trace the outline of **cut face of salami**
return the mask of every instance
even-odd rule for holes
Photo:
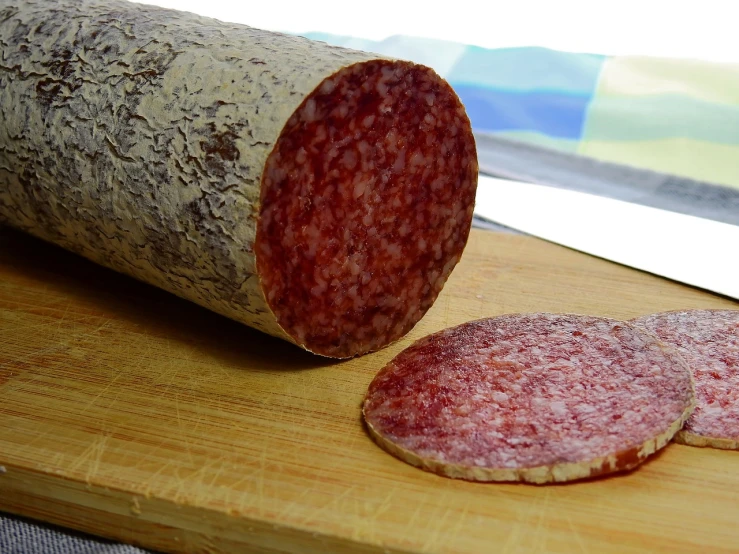
[[[322,83],[288,121],[266,165],[256,246],[258,271],[268,303],[282,328],[298,343],[317,353],[343,358],[378,348],[406,334],[431,306],[460,257],[470,229],[477,177],[476,153],[467,116],[451,88],[429,69],[408,63],[378,60],[347,67]]]
[[[657,313],[634,319],[634,323],[652,332],[664,342],[674,346],[687,363],[693,373],[696,392],[696,408],[684,427],[675,437],[675,441],[685,444],[726,449],[739,449],[739,310],[689,310]]]
[[[689,368],[675,351],[629,323],[603,318],[564,314],[513,314],[468,323],[430,335],[399,354],[372,380],[362,410],[370,433],[380,446],[411,464],[450,477],[482,481],[561,482],[631,469],[669,442],[693,409],[694,393]]]

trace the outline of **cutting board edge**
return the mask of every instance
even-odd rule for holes
[[[167,499],[148,497],[122,489],[96,485],[42,471],[23,468],[0,459],[0,511],[22,517],[124,543],[165,552],[203,552],[228,554],[244,548],[255,549],[254,552],[314,554],[329,552],[340,554],[377,554],[381,553],[416,554],[411,550],[399,549],[324,533],[317,529],[304,529],[258,519],[246,514],[230,514],[226,511],[177,503]],[[176,517],[177,521],[166,521]]]
[[[363,517],[363,504],[354,505],[355,498],[347,496],[344,503],[319,504],[312,495],[301,496],[303,485],[281,480],[285,475],[275,470],[276,490],[286,494],[272,500],[288,498],[307,510],[317,510],[324,523],[307,529],[300,521],[284,523],[284,519],[238,508],[238,504],[223,505],[213,497],[199,505],[182,503],[161,489],[148,498],[143,493],[141,470],[129,475],[131,483],[123,481],[128,473],[102,472],[88,482],[83,473],[64,473],[81,469],[67,439],[74,438],[76,447],[89,446],[84,437],[110,434],[112,427],[72,425],[73,434],[52,442],[55,450],[43,441],[54,438],[45,423],[57,421],[57,414],[49,413],[46,420],[33,411],[35,398],[47,401],[56,397],[35,394],[50,382],[40,380],[25,388],[16,405],[27,411],[17,413],[37,428],[40,436],[17,429],[13,449],[0,448],[0,457],[14,462],[4,464],[8,471],[0,478],[0,509],[5,511],[164,551],[232,552],[245,549],[262,553],[295,552],[440,552],[481,552],[490,544],[491,533],[465,534],[465,546],[456,541],[457,534],[487,521],[499,521],[494,512],[497,501],[513,500],[518,508],[510,513],[512,526],[494,536],[505,538],[505,547],[539,549],[549,540],[550,551],[571,552],[579,545],[561,542],[562,533],[570,537],[570,528],[544,525],[545,515],[557,510],[548,499],[563,497],[575,513],[587,514],[594,508],[577,500],[583,498],[578,487],[523,489],[494,501],[456,496],[457,483],[440,481],[441,487],[414,484],[406,489],[413,502],[409,509],[396,501],[382,504],[415,523],[413,527],[394,525],[383,528],[381,538],[355,536],[347,526],[346,513],[337,508],[347,507]],[[692,289],[536,239],[474,233],[458,269],[454,272],[439,300],[414,332],[424,334],[465,320],[514,311],[531,311],[545,301],[546,310],[591,313],[626,318],[659,308],[725,306],[727,301]],[[24,287],[45,293],[36,297],[41,309],[56,309],[60,316],[66,313],[65,302],[90,301],[79,311],[82,317],[93,314],[93,322],[81,321],[80,325],[98,326],[96,305],[99,298],[84,291],[87,280],[75,273],[66,276],[65,286],[54,290],[53,303],[49,300],[45,285],[52,283],[58,263],[48,265],[33,261],[14,269]],[[128,312],[104,301],[110,294],[102,288],[102,315],[111,315],[137,343],[144,335],[163,348],[164,354],[150,360],[164,365],[169,359],[168,340],[179,345],[189,332],[176,329],[171,333],[144,333],[133,324],[143,319],[129,319]],[[663,501],[658,528],[639,527],[638,533],[645,546],[629,550],[633,553],[646,551],[660,542],[670,525],[674,536],[682,524],[667,515],[674,507]],[[394,466],[381,467],[370,463],[361,474],[366,478],[381,476],[384,480],[371,483],[383,492],[392,492],[389,482],[402,488],[408,484]],[[109,381],[96,382],[89,392],[100,403],[84,403],[94,407],[108,406],[114,396],[100,395],[101,391],[116,391],[114,374]],[[220,398],[204,389],[192,390],[192,399],[216,410]],[[431,525],[418,525],[412,510],[425,504],[429,510]],[[308,409],[312,396],[299,396],[303,403],[274,404],[274,409]],[[201,370],[204,354],[190,349],[178,360],[184,365],[194,354],[201,363],[194,370]],[[33,352],[46,352],[42,347],[65,338],[53,336],[37,344]],[[674,472],[667,466],[657,474],[666,478],[683,477],[685,472]],[[723,486],[718,478],[702,494],[708,498]],[[365,365],[351,370],[361,372],[362,388],[372,372]],[[121,366],[135,378],[141,369],[130,362]],[[222,361],[229,365],[240,360],[241,351],[236,344],[235,354]],[[119,354],[118,343],[92,356]],[[169,415],[177,408],[170,401],[156,404]],[[30,310],[25,322],[32,323],[44,311]],[[217,460],[220,450],[209,446],[209,459]],[[236,343],[216,341],[213,347],[230,348]],[[482,304],[496,308],[494,313],[480,314]],[[329,449],[329,468],[335,463],[337,451]],[[589,518],[587,523],[599,532],[598,519]],[[143,449],[151,448],[149,439],[136,442]],[[179,427],[173,427],[161,437],[169,439]],[[478,505],[485,509],[475,516],[469,509]],[[621,518],[630,521],[631,515],[619,507]],[[271,454],[279,453],[278,443],[272,442]],[[320,383],[336,386],[338,382],[332,379]],[[584,540],[597,535],[572,535]],[[345,490],[350,488],[353,483],[344,478]],[[333,498],[330,490],[323,499],[329,502]],[[608,543],[598,538],[596,544],[602,547]],[[100,481],[101,474],[110,477],[111,481]],[[51,369],[43,375],[58,377]],[[186,466],[198,472],[201,465]],[[107,469],[120,470],[112,462]],[[408,473],[416,469],[398,466]],[[231,533],[243,534],[232,541]],[[27,355],[27,351],[16,349],[17,354]],[[58,468],[53,465],[52,459],[60,460]],[[66,359],[76,365],[78,358]],[[163,323],[155,331],[166,330]],[[239,434],[239,444],[247,439]],[[23,260],[22,248],[16,254]],[[145,427],[146,419],[136,424]],[[265,434],[250,437],[265,439]],[[286,398],[282,393],[272,399]],[[566,517],[562,524],[572,525]]]

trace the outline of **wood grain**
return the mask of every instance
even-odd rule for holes
[[[424,334],[471,319],[518,311],[567,311],[626,318],[658,310],[684,308],[739,308],[738,303],[531,238],[474,230],[462,261],[435,306],[408,337],[380,352],[342,363],[316,357],[148,286],[109,271],[25,235],[4,228],[0,232],[0,418],[0,509],[164,551],[201,552],[430,552],[438,553],[521,552],[731,552],[739,546],[739,453],[671,445],[635,472],[615,477],[558,486],[476,484],[442,478],[408,466],[375,446],[361,426],[360,403],[371,378],[392,356]]]

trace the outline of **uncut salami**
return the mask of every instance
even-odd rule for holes
[[[696,408],[684,427],[675,437],[675,442],[696,446],[739,450],[739,310],[688,310],[657,313],[634,319],[633,323],[650,331],[666,343],[674,346],[687,363],[693,373],[696,393]]]
[[[174,11],[113,0],[0,0],[0,223],[6,223],[316,353],[333,357],[350,357],[380,348],[406,334],[431,306],[461,256],[470,228],[477,178],[476,148],[464,107],[447,83],[427,67]]]
[[[651,335],[630,324],[610,319],[567,314],[514,314],[470,322],[428,336],[407,348],[380,371],[370,385],[362,410],[370,434],[382,448],[409,463],[449,477],[481,481],[562,482],[631,469],[669,442],[693,410],[694,394],[690,372],[682,357]]]

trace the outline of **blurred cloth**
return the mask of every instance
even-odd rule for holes
[[[398,36],[376,41],[307,32],[307,37],[334,44],[413,61],[432,67],[453,86],[466,108],[476,132],[565,152],[739,189],[739,64],[718,63],[676,59],[567,53],[541,48],[488,49],[436,40]]]
[[[148,554],[148,551],[135,547],[101,539],[24,519],[0,513],[0,554]]]
[[[491,175],[578,190],[739,225],[739,65],[715,64],[690,61],[639,58],[610,58],[596,55],[563,53],[539,48],[491,50],[438,41],[396,37],[377,42],[312,33],[306,36],[331,43],[411,60],[433,67],[452,84],[467,108],[475,132],[481,170]],[[143,550],[0,514],[0,554],[143,554]],[[506,231],[494,224],[476,220],[475,226]]]

